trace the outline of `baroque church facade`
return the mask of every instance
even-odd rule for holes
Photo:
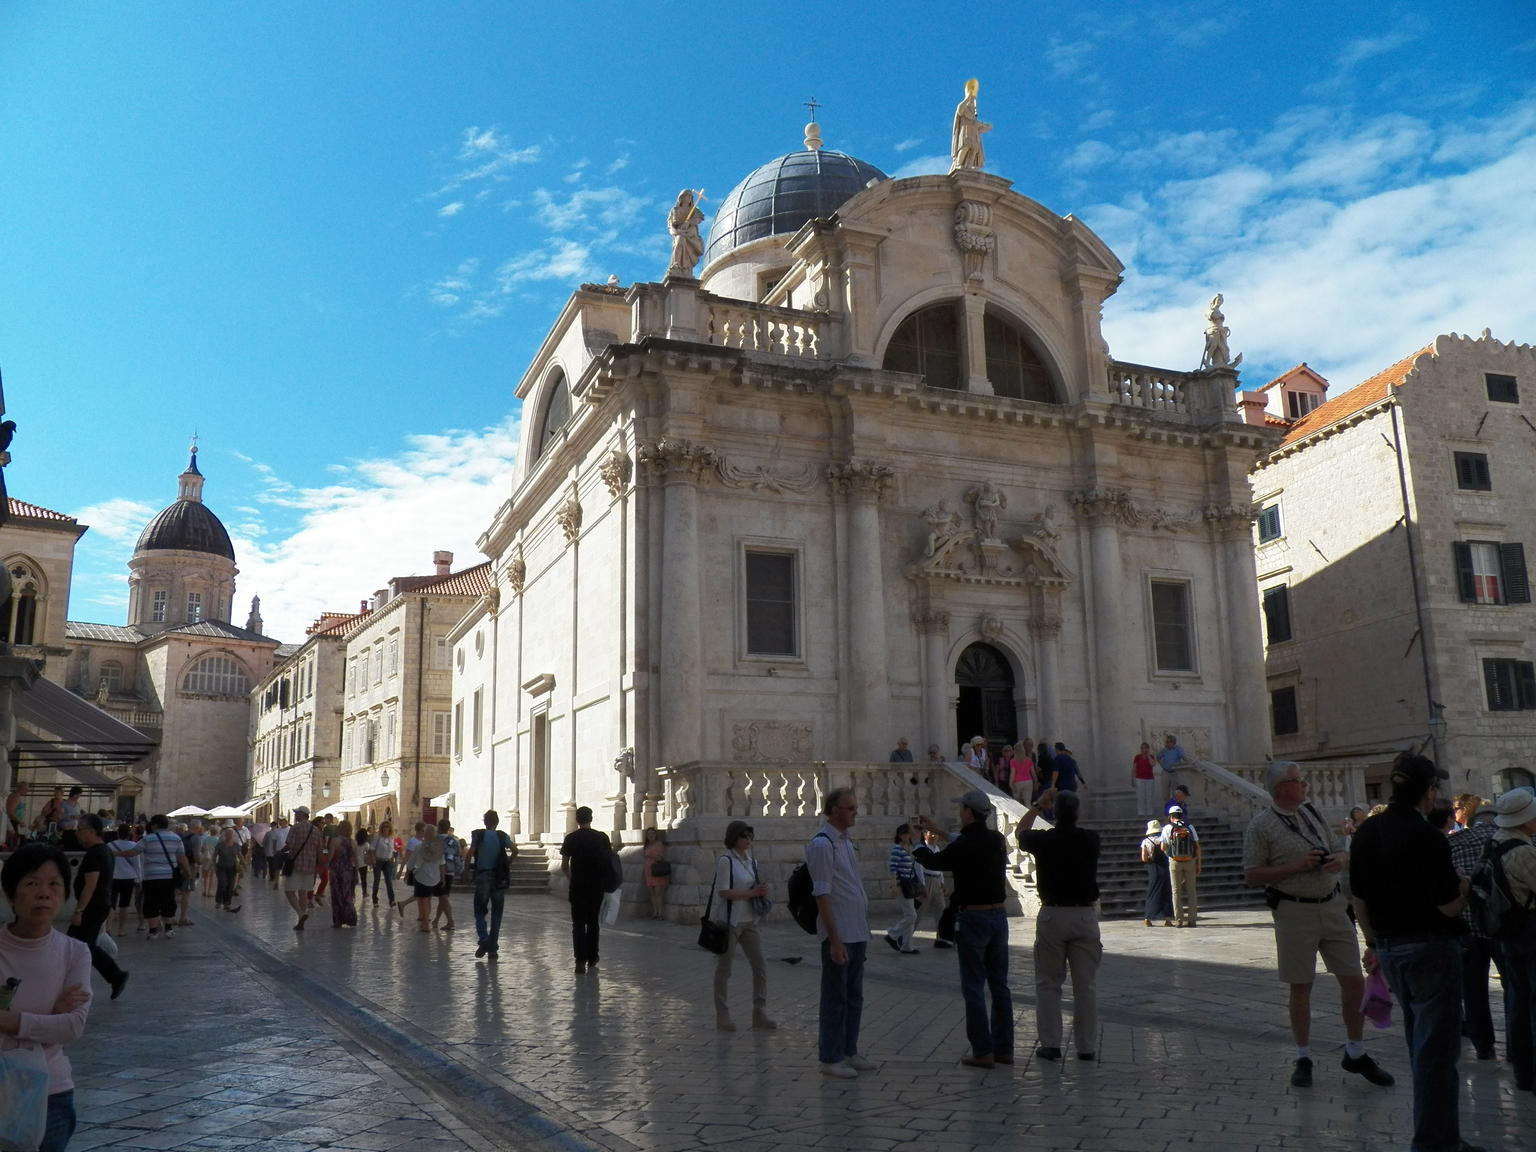
[[[527,415],[513,490],[479,543],[491,560],[491,591],[455,630],[455,703],[477,716],[475,741],[455,741],[453,781],[461,811],[498,807],[523,839],[564,834],[577,804],[592,805],[603,828],[634,829],[656,823],[668,772],[683,764],[775,764],[810,772],[822,761],[883,761],[899,736],[952,758],[977,733],[999,745],[1026,736],[1069,744],[1083,766],[1090,795],[1129,794],[1128,766],[1138,744],[1174,730],[1190,751],[1224,762],[1260,762],[1269,751],[1247,473],[1280,433],[1244,423],[1233,398],[1237,380],[1216,308],[1203,369],[1174,371],[1111,358],[1100,330],[1102,305],[1120,283],[1123,265],[1080,219],[1057,215],[982,169],[980,137],[957,120],[954,168],[947,174],[892,180],[868,163],[825,148],[813,123],[802,149],[763,164],[721,201],[704,240],[691,192],[672,209],[673,265],[660,283],[581,286],[569,300],[516,389]]]
[[[31,583],[43,591],[43,610],[36,616],[36,658],[42,660],[42,675],[155,740],[155,748],[138,763],[106,769],[117,789],[117,811],[144,816],[190,803],[206,807],[243,802],[248,744],[250,686],[270,670],[280,642],[262,634],[257,603],[244,629],[230,622],[235,596],[236,556],[224,524],[202,501],[204,482],[194,448],[187,468],[178,478],[178,498],[156,515],[142,531],[129,564],[129,623],[118,625],[65,620],[74,543],[87,528],[57,514],[9,524],[0,534],[0,546],[10,567],[35,569],[41,579]],[[47,555],[35,554],[21,528],[54,544]]]

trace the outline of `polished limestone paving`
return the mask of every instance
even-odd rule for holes
[[[1010,973],[1018,1019],[1019,1064],[982,1073],[957,1063],[966,1050],[954,952],[931,949],[931,920],[919,930],[920,955],[901,956],[871,937],[861,1048],[880,1068],[847,1082],[822,1078],[814,1055],[818,970],[815,941],[786,920],[766,929],[773,1032],[749,1031],[749,970],[738,957],[731,991],[740,1032],[716,1032],[711,994],[714,959],[695,946],[696,928],[628,917],[603,932],[599,970],[574,976],[566,905],[551,896],[508,900],[499,962],[477,961],[468,896],[454,896],[458,929],[424,934],[387,908],[364,905],[358,929],[333,929],[322,907],[299,933],[279,895],[249,883],[239,915],[217,913],[198,897],[194,925],[152,945],[130,930],[121,948],[133,979],[121,1000],[109,1004],[101,981],[85,1039],[73,1046],[82,1128],[70,1148],[237,1148],[252,1152],[478,1148],[641,1149],[653,1152],[719,1147],[749,1152],[816,1147],[933,1152],[1003,1146],[1134,1152],[1163,1150],[1398,1149],[1409,1146],[1411,1092],[1401,1024],[1367,1036],[1371,1052],[1399,1081],[1385,1090],[1339,1070],[1343,1038],[1332,979],[1318,981],[1312,1089],[1289,1088],[1291,1049],[1266,912],[1218,912],[1192,931],[1142,927],[1139,921],[1106,923],[1096,1062],[1029,1058],[1034,1034],[1030,922],[1015,919]],[[1515,1093],[1507,1064],[1475,1062],[1468,1050],[1461,1066],[1463,1137],[1498,1150],[1536,1144],[1536,1095]]]

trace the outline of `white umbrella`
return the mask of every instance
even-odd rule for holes
[[[203,814],[209,817],[217,819],[223,819],[242,818],[249,815],[244,809],[227,805],[218,807]]]
[[[173,817],[195,816],[200,817],[212,815],[208,811],[199,807],[191,805],[187,805],[165,814],[169,817]]]

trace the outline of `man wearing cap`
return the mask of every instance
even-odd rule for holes
[[[1306,797],[1306,781],[1299,764],[1277,761],[1267,770],[1265,784],[1272,797],[1271,806],[1256,813],[1246,829],[1244,845],[1244,883],[1263,886],[1273,918],[1279,979],[1288,985],[1289,1020],[1297,1052],[1291,1078],[1292,1087],[1311,1087],[1313,1063],[1310,1047],[1310,1008],[1316,958],[1321,954],[1325,967],[1338,980],[1347,1042],[1342,1067],[1381,1087],[1395,1082],[1365,1051],[1361,1005],[1364,987],[1358,940],[1338,881],[1349,859],[1338,836]]]
[[[1041,1059],[1060,1060],[1062,1052],[1061,988],[1069,968],[1073,982],[1075,1044],[1079,1060],[1095,1060],[1097,1031],[1096,976],[1102,956],[1098,909],[1099,890],[1096,877],[1100,843],[1098,833],[1078,827],[1079,796],[1047,788],[1025,812],[1017,834],[1019,846],[1035,858],[1041,907],[1036,923],[1034,955],[1038,1047],[1036,1053]],[[1048,812],[1056,825],[1051,830],[1033,831],[1033,825],[1040,812]]]
[[[1495,942],[1504,984],[1506,1027],[1506,1055],[1514,1073],[1517,1091],[1530,1091],[1536,1088],[1536,999],[1536,939],[1529,930],[1522,934]],[[1493,850],[1501,853],[1500,861],[1510,894],[1518,906],[1530,909],[1536,902],[1536,849],[1531,836],[1536,833],[1536,794],[1525,788],[1516,788],[1501,795],[1495,803],[1495,822],[1499,828],[1493,838]]]
[[[1349,866],[1352,900],[1367,947],[1363,960],[1368,971],[1379,965],[1403,1011],[1412,1070],[1414,1149],[1478,1152],[1460,1138],[1458,1110],[1460,1086],[1458,1072],[1461,1014],[1459,936],[1466,930],[1460,914],[1465,904],[1468,880],[1454,872],[1447,838],[1429,825],[1427,817],[1436,800],[1439,784],[1449,776],[1428,758],[1406,751],[1398,755],[1391,772],[1391,799],[1384,812],[1367,820],[1353,835]]]
[[[956,909],[956,942],[970,1053],[960,1061],[967,1066],[986,1069],[1014,1062],[1013,1009],[1007,976],[1008,934],[1006,911],[1008,845],[1001,833],[986,826],[993,807],[986,793],[975,789],[959,797],[961,832],[939,852],[922,845],[911,852],[922,868],[952,873]],[[934,823],[923,815],[915,821],[920,830],[938,832]],[[992,1003],[989,1015],[986,994],[990,991]]]
[[[1482,935],[1469,909],[1463,909],[1462,916],[1469,932],[1460,938],[1463,1012],[1463,1033],[1472,1042],[1478,1061],[1496,1060],[1494,1032],[1489,997],[1489,970],[1494,963],[1499,963],[1501,980],[1505,980],[1502,963],[1494,952],[1493,941]],[[1473,796],[1480,804],[1466,815],[1466,826],[1452,831],[1448,838],[1453,866],[1459,874],[1470,876],[1475,872],[1495,834],[1495,809]]]
[[[314,887],[323,840],[320,829],[310,821],[309,809],[305,805],[294,808],[294,818],[284,847],[292,861],[292,872],[282,879],[286,899],[298,917],[293,929],[303,931],[309,912],[310,897]]]
[[[1169,806],[1167,813],[1168,821],[1162,829],[1160,843],[1169,860],[1175,926],[1195,928],[1197,922],[1198,906],[1197,882],[1202,866],[1202,852],[1197,831],[1188,823],[1185,809],[1177,804]]]

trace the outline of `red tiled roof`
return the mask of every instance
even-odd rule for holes
[[[367,615],[367,613],[343,613],[323,612],[318,620],[306,629],[306,634],[312,636],[332,633],[343,630],[349,625]]]
[[[77,522],[74,517],[60,513],[10,497],[8,497],[9,515],[15,516],[64,522],[73,524]]]
[[[428,582],[412,590],[425,593],[480,596],[488,591],[491,583],[490,579],[491,563],[487,561],[470,568],[441,577],[429,578]]]
[[[1294,423],[1282,442],[1282,448],[1386,399],[1392,387],[1400,384],[1412,370],[1418,358],[1433,351],[1433,345],[1429,345],[1411,354],[1351,389],[1328,400]]]

